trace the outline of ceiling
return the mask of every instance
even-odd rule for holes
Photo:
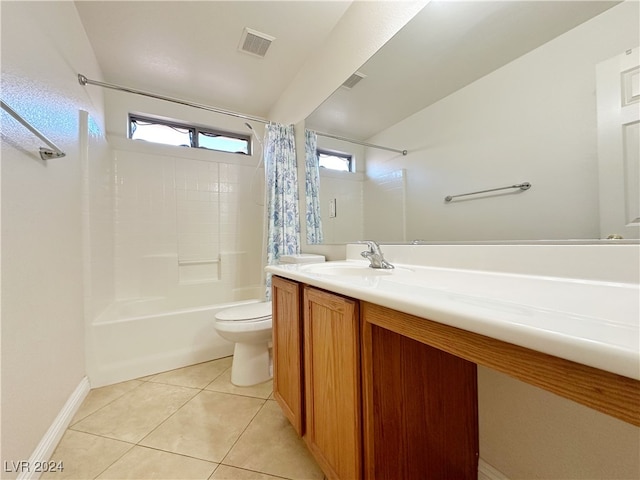
[[[76,6],[103,73],[103,81],[260,117],[268,117],[269,112],[309,58],[327,41],[333,30],[352,2],[334,1],[77,1]],[[360,69],[367,77],[350,90],[340,88],[308,118],[308,126],[319,131],[360,139],[366,139],[609,8],[620,2],[588,1],[467,1],[432,1]],[[259,58],[239,51],[238,47],[245,26],[276,38],[265,57]]]
[[[76,7],[103,74],[103,81],[260,117],[266,117],[269,111],[312,53],[322,45],[350,5],[349,1],[76,1]],[[238,49],[245,26],[275,38],[263,59],[243,52]]]

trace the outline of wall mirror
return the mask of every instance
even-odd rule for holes
[[[626,90],[631,117],[640,111],[638,2],[582,1],[468,1],[432,1],[358,71],[361,80],[351,87],[341,87],[305,120],[308,129],[408,151],[406,155],[318,136],[318,147],[339,152],[354,152],[357,170],[349,174],[320,171],[320,201],[325,243],[341,243],[367,238],[388,242],[410,242],[414,240],[445,242],[603,239],[612,234],[626,238],[639,238],[638,150],[640,121],[605,118],[606,97],[625,96],[615,86]],[[462,194],[524,183],[532,184],[528,190],[516,188],[458,197]],[[601,137],[604,130],[615,132],[612,139]],[[615,156],[615,162],[603,163],[601,158]]]

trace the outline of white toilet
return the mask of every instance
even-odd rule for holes
[[[251,386],[267,381],[272,377],[271,359],[269,346],[272,340],[272,302],[258,302],[227,309],[215,314],[215,327],[218,334],[224,338],[235,343],[231,376],[231,382],[238,386]],[[280,264],[320,263],[326,261],[323,255],[306,254],[280,256]]]

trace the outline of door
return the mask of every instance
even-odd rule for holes
[[[618,235],[624,238],[636,239],[640,238],[640,47],[626,51],[622,54],[598,64],[596,68],[597,92],[598,138],[600,219],[600,233],[602,239],[612,235]]]
[[[336,295],[310,287],[304,287],[304,305],[306,429],[305,441],[329,480],[356,480],[362,477],[361,406],[360,371],[359,314],[357,301]]]

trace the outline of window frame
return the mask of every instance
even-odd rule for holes
[[[139,114],[129,113],[127,134],[129,139],[134,140],[142,140],[132,138],[134,133],[133,128],[134,121],[146,122],[152,124],[162,125],[174,128],[185,129],[189,131],[189,135],[190,145],[178,145],[183,147],[200,149],[212,151],[250,156],[253,154],[252,142],[252,138],[251,134],[242,134],[215,128],[169,120],[156,118]],[[211,148],[199,145],[199,133],[221,136],[246,142],[247,148],[247,153],[239,151],[234,151]],[[148,141],[146,142],[172,146],[171,144],[165,144]]]
[[[348,162],[348,169],[347,171],[329,168],[330,167],[320,166],[328,171],[351,173],[355,173],[355,159],[353,154],[322,148],[316,148],[316,154],[318,157],[318,162],[320,162],[320,155],[324,155],[342,158]]]

